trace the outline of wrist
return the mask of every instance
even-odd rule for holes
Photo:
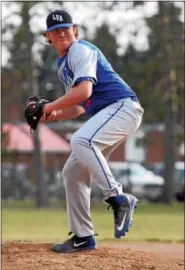
[[[48,114],[52,112],[52,109],[50,105],[52,104],[50,103],[46,104],[44,104],[42,108],[43,115],[44,114]]]

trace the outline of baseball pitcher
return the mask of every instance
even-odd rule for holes
[[[123,192],[121,184],[116,181],[107,163],[106,158],[120,143],[124,141],[134,132],[138,129],[141,124],[144,110],[141,106],[136,94],[129,86],[113,69],[111,65],[101,51],[94,45],[78,38],[78,25],[74,24],[72,19],[69,13],[63,10],[56,10],[48,15],[46,21],[47,28],[44,34],[47,40],[56,50],[58,54],[57,64],[59,78],[65,87],[65,95],[52,102],[39,97],[32,97],[27,103],[25,111],[25,115],[31,128],[36,129],[38,123],[46,121],[69,119],[75,118],[84,113],[88,114],[89,118],[75,134],[71,137],[71,144],[72,152],[63,169],[63,177],[65,185],[69,229],[73,233],[72,237],[62,243],[57,243],[52,246],[53,251],[63,253],[94,249],[97,247],[93,229],[93,225],[91,217],[90,208],[91,180],[101,189],[106,203],[111,206],[114,216],[114,234],[117,239],[124,236],[129,230],[132,223],[133,213],[137,203],[137,198],[129,194]]]

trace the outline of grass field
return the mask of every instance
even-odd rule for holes
[[[67,217],[65,207],[63,204],[60,208],[36,209],[31,205],[24,203],[24,205],[20,204],[4,204],[2,201],[2,240],[21,240],[44,241],[57,241],[66,239],[69,231],[67,224]],[[134,223],[128,235],[124,237],[124,241],[155,241],[184,242],[184,204],[162,205],[164,204],[150,204],[140,203],[134,215]],[[99,205],[93,205],[92,210],[92,216],[94,224],[95,233],[99,233],[98,240],[114,240],[113,233],[113,216],[110,209],[109,213],[106,209],[106,205],[103,204]]]

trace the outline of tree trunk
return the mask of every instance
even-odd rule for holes
[[[34,133],[33,139],[34,147],[34,160],[35,168],[34,166],[35,171],[36,191],[36,207],[44,207],[48,205],[48,197],[47,184],[45,180],[44,182],[44,167],[42,163],[41,154],[42,156],[41,149],[41,148],[39,136],[39,125]],[[32,69],[33,67],[32,76],[32,83],[33,95],[39,95],[39,90],[37,76],[38,76],[37,71],[35,68],[34,61],[32,61]]]
[[[44,207],[48,205],[48,194],[46,182],[44,180],[44,169],[41,158],[41,153],[39,135],[39,127],[37,127],[36,131],[35,131],[33,136],[34,144],[34,168],[35,172],[36,190],[36,206],[37,208]]]
[[[164,15],[164,5],[167,5],[168,3],[160,1],[159,4],[159,10],[161,26],[161,51],[163,55],[162,74],[163,74],[165,83],[164,83],[166,102],[165,106],[166,110],[164,122],[165,128],[165,137],[164,148],[165,152],[164,165],[164,175],[165,181],[163,193],[163,197],[162,198],[165,203],[171,204],[174,198],[174,163],[175,159],[174,146],[174,122],[175,110],[174,96],[176,93],[176,76],[174,68],[173,53],[172,47],[173,43],[169,41],[171,35],[169,25],[170,19],[170,13]]]

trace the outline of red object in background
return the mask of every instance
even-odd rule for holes
[[[30,134],[30,129],[28,125],[27,124],[23,124],[17,125],[9,123],[4,123],[2,127],[3,134],[4,133],[8,133],[5,137],[6,143],[6,148],[10,150],[31,152],[34,148],[33,143],[33,135]],[[45,125],[40,123],[39,128],[39,137],[41,144],[41,150],[44,152],[59,152],[57,153],[66,152],[70,152],[71,150],[70,144],[64,139],[58,135]]]

